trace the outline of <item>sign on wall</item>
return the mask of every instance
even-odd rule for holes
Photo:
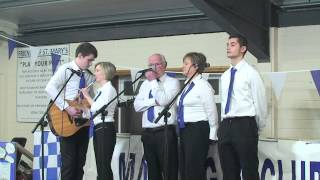
[[[44,113],[49,102],[49,97],[45,91],[45,87],[52,75],[52,53],[56,54],[61,56],[60,62],[58,66],[65,63],[69,61],[69,52],[70,50],[69,45],[59,45],[55,46],[47,46],[39,47],[39,52],[37,58],[31,61],[31,55],[30,48],[21,48],[17,49],[17,86],[16,90],[17,98],[17,122],[37,122],[41,117]]]

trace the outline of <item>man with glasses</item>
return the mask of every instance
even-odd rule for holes
[[[148,66],[152,69],[145,74],[146,79],[142,84],[139,90],[139,92],[134,102],[134,107],[137,112],[143,112],[142,121],[143,132],[142,135],[142,141],[144,149],[144,153],[148,166],[148,179],[155,180],[163,180],[165,171],[167,170],[167,180],[178,180],[178,166],[177,143],[177,137],[175,129],[176,119],[176,107],[173,105],[169,111],[171,115],[168,119],[168,130],[166,136],[164,132],[164,117],[161,118],[158,123],[154,123],[154,120],[157,119],[158,115],[168,103],[172,100],[179,90],[179,81],[176,79],[168,76],[165,72],[167,65],[167,63],[164,56],[160,54],[153,54],[148,59]],[[167,156],[165,156],[165,143],[164,138],[167,137],[168,147]],[[164,166],[166,160],[167,167]]]

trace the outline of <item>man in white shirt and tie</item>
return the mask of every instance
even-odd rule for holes
[[[227,55],[231,62],[231,66],[221,77],[222,94],[221,95],[222,105],[221,107],[222,121],[219,127],[218,134],[218,143],[220,160],[223,173],[223,180],[241,180],[240,174],[242,174],[243,180],[259,180],[259,175],[258,168],[259,162],[257,153],[258,149],[258,141],[259,131],[266,125],[267,111],[267,104],[264,84],[258,72],[245,61],[244,57],[248,48],[246,38],[241,35],[230,35],[227,45]]]
[[[51,99],[54,99],[67,80],[71,75],[71,71],[77,71],[81,72],[81,75],[74,75],[66,85],[65,89],[55,102],[55,105],[62,111],[66,111],[70,117],[77,119],[77,118],[83,114],[82,110],[72,106],[68,104],[67,100],[73,100],[80,95],[78,90],[85,87],[89,84],[92,83],[95,79],[92,73],[88,69],[97,56],[97,49],[91,44],[86,42],[80,44],[77,48],[75,54],[75,60],[61,65],[51,78],[48,83],[45,89]],[[84,171],[83,172],[83,167],[85,163],[88,144],[89,138],[89,126],[84,126],[79,130],[72,135],[67,137],[60,137],[61,167],[61,180],[82,180]],[[68,121],[62,118],[61,121]]]
[[[167,135],[165,135],[164,126],[164,117],[161,118],[158,123],[154,123],[155,119],[157,119],[158,115],[163,109],[174,97],[178,92],[180,88],[178,80],[169,76],[165,72],[167,65],[167,63],[164,56],[160,54],[153,54],[148,59],[148,66],[154,70],[145,73],[146,80],[142,84],[139,90],[139,92],[134,102],[134,107],[137,112],[143,112],[142,121],[143,132],[142,133],[142,141],[144,149],[144,153],[148,166],[148,179],[153,180],[163,180],[165,171],[167,170],[167,180],[178,180],[178,165],[177,142],[177,137],[175,129],[176,121],[176,108],[175,104],[171,107],[169,111],[171,115],[168,119],[168,127]],[[165,154],[165,137],[167,137],[168,146],[167,157]],[[166,163],[168,166],[164,167]]]

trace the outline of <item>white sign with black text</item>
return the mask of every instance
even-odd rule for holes
[[[37,122],[41,117],[44,113],[49,102],[49,97],[45,91],[45,87],[52,75],[52,58],[51,54],[53,53],[61,56],[60,62],[58,66],[65,63],[69,61],[69,52],[70,50],[69,45],[59,45],[55,46],[47,46],[39,47],[39,53],[36,59],[31,60],[31,55],[30,48],[18,48],[17,51],[17,86],[16,90],[17,98],[17,122]]]

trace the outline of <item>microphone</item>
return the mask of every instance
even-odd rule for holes
[[[92,82],[86,87],[84,88],[88,88],[92,86],[95,82],[95,80]]]
[[[73,73],[74,73],[80,77],[81,77],[82,72],[80,71],[82,70],[79,70],[77,71],[71,68],[66,68],[69,70]]]
[[[152,65],[152,67],[138,71],[137,73],[145,73],[149,71],[156,71],[156,66],[154,65]]]
[[[149,69],[144,69],[137,72],[138,73],[144,73],[148,71],[152,71],[154,69],[150,68],[147,68]]]
[[[203,63],[203,67],[205,68],[210,67],[210,63]],[[194,64],[196,63],[192,64],[193,66],[198,67],[200,65],[198,64]],[[202,65],[202,64],[201,63],[201,65]]]
[[[87,88],[86,86],[85,89],[90,88],[93,84],[94,86],[95,81],[91,82],[88,86],[87,84]],[[80,88],[79,90],[81,90]]]

